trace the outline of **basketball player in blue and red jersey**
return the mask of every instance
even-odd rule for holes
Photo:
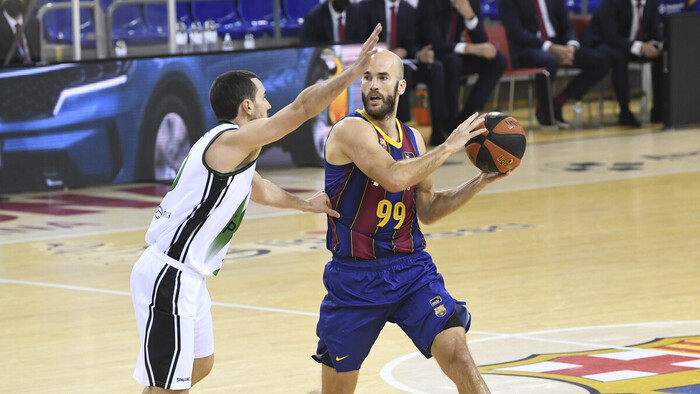
[[[419,133],[396,119],[397,99],[406,90],[401,59],[390,51],[380,50],[373,56],[368,69],[362,76],[361,86],[364,108],[348,115],[332,128],[325,147],[325,190],[340,218],[328,217],[327,246],[334,256],[324,270],[324,284],[328,292],[321,304],[317,333],[319,340],[314,359],[322,364],[322,393],[352,393],[355,389],[360,367],[386,322],[397,323],[426,357],[434,356],[445,373],[457,385],[460,393],[489,393],[468,350],[465,335],[471,323],[471,316],[464,303],[456,300],[445,289],[443,279],[425,248],[426,244],[418,222],[432,223],[457,209],[490,183],[505,176],[483,173],[451,190],[434,192],[431,174],[451,155],[462,150],[469,139],[484,132],[482,121],[474,114],[456,128],[444,142],[428,152]]]
[[[229,71],[217,77],[210,90],[211,105],[220,124],[206,133],[192,147],[173,184],[156,211],[146,235],[146,240],[150,245],[133,267],[130,284],[141,346],[133,377],[145,387],[142,393],[188,393],[191,386],[206,376],[212,368],[214,360],[214,343],[210,296],[206,286],[206,278],[218,273],[233,235],[239,228],[250,200],[270,206],[337,215],[329,206],[330,201],[323,192],[307,200],[300,199],[261,177],[256,171],[256,162],[262,146],[280,139],[323,110],[368,68],[382,25],[377,25],[351,66],[337,76],[306,88],[293,102],[268,118],[267,112],[270,108],[262,82],[250,71]]]

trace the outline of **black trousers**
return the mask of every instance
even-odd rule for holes
[[[432,64],[420,63],[408,65],[404,64],[404,78],[407,84],[406,92],[400,97],[397,112],[397,118],[403,122],[408,122],[411,118],[411,109],[409,97],[418,83],[423,83],[427,85],[428,90],[431,121],[433,130],[439,129],[441,130],[448,117],[444,92],[445,86],[445,73],[443,64],[438,59]]]
[[[593,48],[605,54],[611,62],[612,72],[612,81],[615,94],[622,111],[629,110],[630,92],[629,84],[628,67],[630,61],[643,62],[652,62],[652,88],[654,92],[654,109],[659,109],[663,106],[661,104],[662,96],[661,92],[662,76],[661,56],[651,60],[635,56],[626,51],[615,48],[605,43],[601,43]]]
[[[611,67],[611,62],[605,53],[589,47],[582,46],[577,50],[575,54],[573,67],[581,69],[581,73],[576,76],[566,87],[564,91],[569,97],[575,100],[580,100],[586,92],[605,76]],[[522,67],[545,67],[550,74],[550,78],[553,86],[560,65],[556,57],[550,53],[544,51],[539,48],[524,48],[519,52],[517,62]],[[542,75],[536,76],[536,84],[537,98],[540,105],[545,108],[548,108],[548,95],[546,82],[546,78]]]
[[[448,113],[448,118],[452,119],[452,127],[457,125],[477,111],[481,111],[507,66],[507,58],[500,50],[495,57],[490,59],[475,56],[452,53],[435,54],[437,58],[443,63],[445,70],[445,90]],[[458,101],[461,75],[478,74],[478,81],[472,86],[460,112]]]

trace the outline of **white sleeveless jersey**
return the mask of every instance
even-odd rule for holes
[[[146,235],[146,242],[174,260],[203,275],[210,276],[218,273],[232,237],[241,222],[248,204],[256,165],[256,160],[231,173],[222,174],[209,169],[204,160],[204,154],[209,145],[222,133],[228,130],[239,129],[236,125],[226,123],[213,128],[199,139],[191,149],[170,189],[156,211]]]

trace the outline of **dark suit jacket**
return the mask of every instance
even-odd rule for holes
[[[451,24],[452,6],[450,0],[420,0],[416,12],[417,16],[417,34],[418,44],[421,46],[432,44],[436,54],[447,53],[452,53],[456,44],[464,34],[465,27],[464,19],[457,13],[456,37],[459,39],[456,43],[448,40]],[[471,7],[480,21],[474,30],[469,31],[469,36],[472,42],[477,43],[488,42],[488,37],[484,25],[484,21],[479,0],[469,0]]]
[[[515,67],[522,48],[541,48],[545,40],[536,35],[540,30],[538,14],[533,0],[498,0],[499,14],[506,31],[511,55],[511,61],[517,60],[513,65]],[[565,0],[545,0],[549,19],[556,33],[552,39],[553,43],[564,45],[571,40],[579,40],[568,15]]]
[[[333,26],[328,1],[325,1],[313,7],[305,16],[301,29],[299,38],[301,44],[324,43],[334,43]],[[351,3],[346,10],[346,20],[344,20],[346,42],[360,42],[366,40],[367,36],[365,34],[366,29],[365,24],[360,15],[359,5]]]
[[[40,58],[40,48],[39,25],[37,18],[30,17],[26,22],[24,30],[32,61],[38,61]],[[15,39],[15,36],[0,8],[0,67],[4,62],[5,57]],[[11,63],[12,64],[22,63],[22,59],[17,50],[15,50]]]
[[[629,53],[634,40],[628,39],[632,22],[632,6],[629,0],[603,0],[596,9],[582,36],[582,43],[591,46],[595,46],[601,43],[606,43],[611,46]],[[655,40],[661,40],[658,6],[658,0],[646,0],[642,18],[642,41]]]
[[[410,4],[405,1],[400,1],[397,17],[397,42],[398,47],[406,49],[408,53],[406,58],[414,58],[420,49],[416,41],[416,21],[415,10]],[[385,1],[383,0],[365,0],[359,3],[361,8],[362,18],[367,21],[365,36],[369,36],[377,23],[381,23],[383,27],[387,27]],[[380,42],[388,42],[388,32],[385,28],[379,35]]]

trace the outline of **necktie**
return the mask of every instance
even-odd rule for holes
[[[541,38],[545,41],[550,41],[550,38],[545,26],[543,17],[539,2],[538,0],[534,0],[535,7],[537,12],[540,30],[541,34]]]
[[[338,33],[339,41],[341,42],[345,42],[345,29],[343,23],[343,19],[342,15],[339,15],[338,18]]]
[[[391,28],[390,37],[390,49],[392,49],[397,48],[398,44],[397,35],[398,26],[397,25],[397,15],[395,6],[392,5],[390,8],[391,14],[391,20],[390,24]]]
[[[29,63],[29,57],[25,47],[24,46],[24,40],[22,34],[21,25],[20,23],[16,23],[15,28],[15,32],[17,39],[17,48],[22,59],[24,63]]]
[[[456,42],[456,30],[457,16],[457,12],[455,8],[453,6],[451,16],[450,30],[449,41],[454,42]]]
[[[642,4],[641,0],[637,0],[637,4],[638,22],[638,28],[637,37],[638,41],[642,41]]]

